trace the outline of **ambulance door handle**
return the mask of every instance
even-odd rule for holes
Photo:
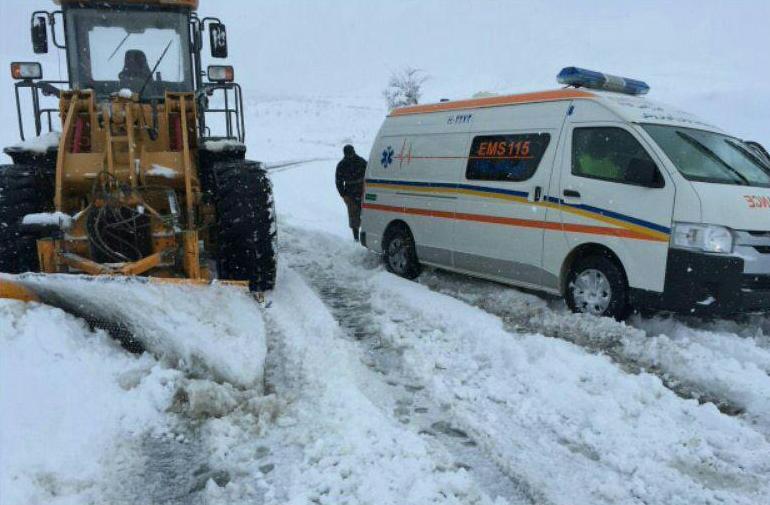
[[[566,189],[568,190],[564,190],[564,197],[570,198],[574,198],[578,199],[582,197],[581,196],[580,192],[573,190]]]
[[[536,186],[534,190],[534,202],[538,202],[541,201],[542,197],[542,189],[540,186]]]

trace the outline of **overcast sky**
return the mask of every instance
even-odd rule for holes
[[[465,97],[480,91],[525,91],[555,87],[555,75],[564,66],[576,65],[645,80],[652,86],[651,97],[683,107],[740,135],[770,143],[770,102],[766,89],[770,74],[770,1],[763,0],[713,1],[612,0],[552,1],[474,0],[201,0],[201,15],[217,15],[228,25],[231,59],[239,80],[253,97],[350,94],[378,96],[390,72],[408,65],[423,69],[431,78],[426,85],[425,100]],[[40,60],[32,54],[27,27],[31,10],[55,8],[51,0],[0,0],[0,16],[5,27],[19,27],[17,32],[3,31],[0,55],[7,63],[15,59]],[[58,58],[53,54],[46,59],[46,78],[58,78]],[[15,112],[7,99],[0,106],[4,117]],[[10,77],[4,84],[11,90]]]

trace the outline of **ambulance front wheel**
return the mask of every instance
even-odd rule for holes
[[[601,317],[611,317],[621,321],[629,315],[629,290],[625,275],[621,267],[612,259],[605,256],[597,255],[583,258],[575,262],[568,279],[566,297],[567,304],[574,313],[586,313]]]
[[[412,280],[417,278],[421,272],[421,266],[418,259],[414,238],[406,225],[400,224],[395,224],[390,227],[385,235],[383,243],[383,255],[385,264],[388,271],[402,277]]]

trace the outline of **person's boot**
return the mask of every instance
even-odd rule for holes
[[[359,242],[360,240],[360,233],[358,228],[353,228],[352,231],[355,242]]]

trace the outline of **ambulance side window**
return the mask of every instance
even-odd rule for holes
[[[576,176],[597,179],[625,184],[640,185],[637,175],[643,170],[655,169],[655,175],[653,183],[644,185],[655,187],[663,187],[664,180],[652,159],[642,145],[627,131],[621,128],[613,127],[587,127],[574,129],[573,134],[572,161],[572,173]]]
[[[474,137],[466,171],[466,179],[471,180],[520,182],[530,179],[536,171],[546,151],[550,141],[550,133],[534,134],[498,135]]]

